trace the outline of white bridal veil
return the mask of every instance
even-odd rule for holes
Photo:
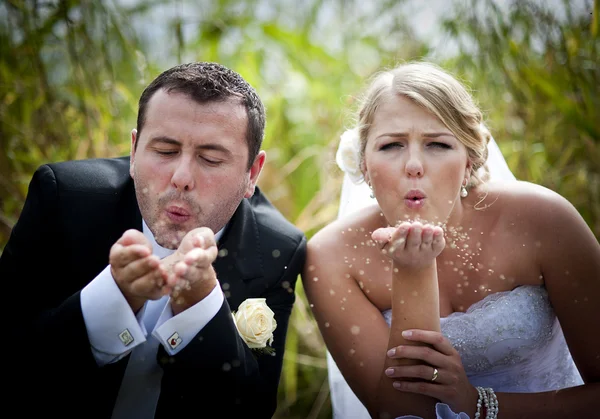
[[[346,382],[330,353],[327,350],[328,381],[329,380],[331,399],[334,419],[370,419],[368,412],[350,388]],[[370,197],[370,190],[365,182],[358,184],[354,183],[338,158],[338,165],[345,171],[340,199],[338,218],[342,217],[377,202],[375,199]],[[495,140],[492,137],[488,145],[488,157],[487,164],[490,175],[490,180],[515,180],[516,178],[510,170]]]

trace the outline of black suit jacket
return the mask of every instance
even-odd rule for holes
[[[33,176],[24,207],[0,258],[0,279],[13,304],[7,305],[8,335],[18,339],[21,344],[10,346],[8,366],[15,374],[3,374],[5,383],[15,392],[8,395],[24,402],[20,408],[26,417],[43,411],[44,416],[75,417],[110,417],[128,358],[99,369],[92,355],[80,304],[80,291],[107,266],[110,247],[131,227],[142,231],[142,221],[129,172],[129,158],[72,161],[41,166]],[[277,388],[281,371],[287,327],[295,297],[294,287],[305,260],[306,237],[274,208],[257,188],[254,196],[241,202],[219,242],[220,255],[213,265],[227,298],[218,313],[183,350],[171,358],[161,345],[156,359],[164,369],[156,417],[271,417],[276,407]],[[275,356],[254,354],[239,337],[231,315],[243,300],[252,297],[264,297],[275,314],[277,325],[274,335]]]

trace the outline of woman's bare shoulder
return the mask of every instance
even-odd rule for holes
[[[377,205],[372,205],[354,213],[337,219],[325,226],[311,237],[308,243],[309,247],[331,250],[339,248],[344,248],[358,240],[363,242],[370,239],[371,234],[375,229],[385,225],[385,219],[381,211]]]
[[[482,213],[485,218],[487,211],[496,217],[496,226],[507,231],[536,237],[539,241],[550,240],[556,240],[557,236],[567,237],[581,235],[590,235],[591,231],[581,215],[571,202],[556,192],[541,185],[523,181],[515,181],[513,182],[502,182],[491,183],[482,189],[487,195],[483,202],[488,204]]]
[[[560,212],[573,210],[575,208],[566,199],[556,192],[544,186],[526,181],[497,181],[487,183],[476,188],[474,192],[474,196],[471,201],[475,209],[493,209],[503,214],[513,214],[522,217],[533,217],[538,218],[546,213],[549,208]]]

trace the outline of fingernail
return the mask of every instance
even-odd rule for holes
[[[397,389],[401,389],[402,385],[402,383],[397,381],[396,381],[392,383],[393,387]]]
[[[402,332],[402,336],[406,338],[411,337],[413,334],[413,332],[408,330]]]
[[[391,376],[394,372],[395,371],[391,368],[389,368],[385,370],[385,374],[389,376]]]
[[[391,357],[395,355],[396,351],[396,350],[397,349],[393,348],[389,350],[388,349],[387,356]]]

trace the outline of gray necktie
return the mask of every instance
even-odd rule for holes
[[[113,411],[111,419],[153,419],[160,392],[161,379],[163,372],[156,359],[159,343],[153,336],[149,334],[146,342],[134,348],[130,356]],[[163,300],[149,301],[143,321],[147,331],[152,331],[158,319],[166,301],[163,296]]]

